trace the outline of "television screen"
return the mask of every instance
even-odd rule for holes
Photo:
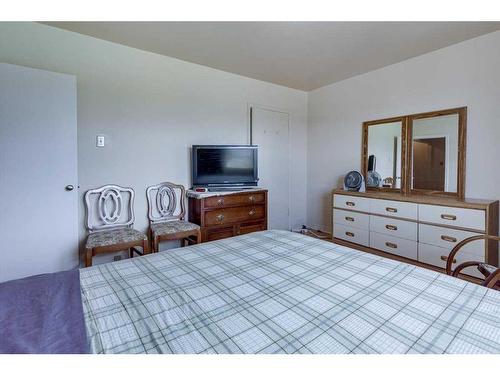
[[[257,170],[257,146],[205,146],[197,145],[192,147],[192,170],[193,186],[256,186],[258,181]]]

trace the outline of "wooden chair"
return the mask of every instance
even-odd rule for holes
[[[477,235],[465,239],[458,243],[452,250],[447,258],[446,273],[457,278],[461,271],[469,267],[477,267],[478,270],[485,278],[481,285],[494,289],[500,290],[500,268],[488,264],[483,262],[475,261],[468,261],[457,265],[452,272],[452,265],[456,255],[461,248],[467,244],[476,240],[495,241],[500,241],[500,237],[488,235]]]
[[[133,229],[134,219],[134,192],[132,188],[128,188],[115,185],[106,185],[99,188],[88,190],[84,196],[86,211],[86,226],[89,233],[85,247],[85,267],[92,266],[92,257],[97,254],[102,253],[114,252],[127,250],[131,259],[135,253],[140,255],[149,253],[148,240],[145,234],[137,230]],[[142,247],[142,253],[137,250],[136,247]]]
[[[181,246],[185,246],[185,241],[192,244],[201,242],[201,231],[198,225],[185,221],[185,188],[181,185],[165,182],[147,188],[146,192],[148,203],[148,215],[150,223],[150,234],[152,241],[152,251],[159,252],[159,242],[170,240],[181,240]]]

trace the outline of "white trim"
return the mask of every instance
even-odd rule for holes
[[[287,141],[288,145],[288,188],[289,192],[288,197],[288,210],[287,214],[288,218],[288,230],[291,230],[291,205],[292,193],[291,189],[292,185],[291,172],[291,131],[290,127],[291,119],[291,115],[289,111],[282,109],[265,105],[256,104],[249,102],[247,104],[247,138],[248,144],[253,144],[251,143],[252,135],[252,126],[251,109],[254,108],[285,114],[287,115],[288,121],[287,125],[288,133],[288,137]]]

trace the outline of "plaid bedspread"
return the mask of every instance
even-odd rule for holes
[[[81,270],[81,288],[87,332],[92,351],[96,353],[500,353],[500,292],[492,290],[425,269],[383,258],[301,235],[282,231],[265,231],[93,267]]]

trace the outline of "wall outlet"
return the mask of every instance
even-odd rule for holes
[[[97,135],[96,138],[96,147],[104,147],[105,145],[105,139],[104,135]]]

